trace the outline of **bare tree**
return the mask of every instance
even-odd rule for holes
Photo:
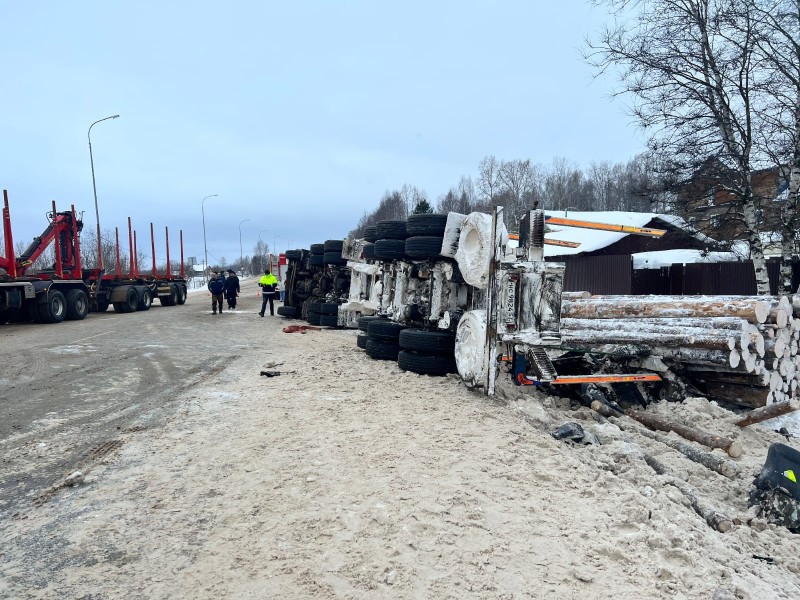
[[[774,162],[782,177],[784,168],[788,166],[788,190],[781,212],[782,258],[780,275],[781,291],[788,293],[792,292],[792,259],[797,253],[798,232],[800,228],[800,219],[798,215],[800,188],[800,0],[749,0],[758,27],[757,44],[759,56],[771,74],[766,91],[770,98],[770,110],[763,111],[764,123],[764,147],[773,151]]]
[[[506,222],[512,229],[518,229],[519,220],[524,211],[526,200],[534,189],[534,171],[531,166],[530,159],[524,160],[512,160],[502,162],[500,168],[498,176],[500,184],[509,197],[505,207],[507,211]]]
[[[754,151],[754,122],[758,99],[756,92],[761,84],[757,61],[752,11],[735,0],[595,0],[595,4],[606,5],[615,16],[634,11],[633,16],[618,20],[604,31],[597,42],[588,42],[587,59],[602,72],[613,67],[620,68],[621,93],[634,96],[633,115],[649,134],[651,149],[672,157],[686,177],[712,156],[721,164],[716,184],[732,194],[745,226],[755,271],[758,294],[769,294],[769,285],[751,176],[759,156]],[[744,9],[733,15],[731,8]]]
[[[495,202],[495,197],[498,191],[500,176],[500,165],[495,156],[491,155],[483,158],[479,165],[477,188],[480,194],[480,208],[490,210],[493,206]]]

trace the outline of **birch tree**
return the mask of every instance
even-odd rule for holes
[[[754,124],[761,73],[758,61],[753,10],[742,0],[595,0],[594,4],[606,6],[618,20],[602,32],[598,40],[588,42],[587,58],[601,73],[618,68],[621,92],[634,98],[633,115],[647,133],[652,151],[670,156],[687,176],[709,157],[715,157],[724,167],[716,183],[732,194],[746,230],[759,294],[769,294],[769,283],[760,234],[760,225],[750,177],[760,158],[754,147]]]

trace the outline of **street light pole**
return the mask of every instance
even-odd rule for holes
[[[243,273],[244,275],[243,259],[242,236],[241,229],[241,225],[245,222],[249,221],[251,219],[247,218],[249,219],[242,220],[239,224],[240,244],[240,269]]]
[[[203,219],[204,250],[204,280],[207,284],[208,264],[208,258],[207,249],[206,234],[204,214],[204,204],[205,200],[211,197],[217,197],[217,194],[215,194],[204,197],[201,203],[201,207]]]
[[[94,169],[92,148],[91,141],[91,130],[96,124],[106,120],[119,118],[119,115],[113,115],[108,117],[98,120],[91,124],[88,130],[87,134],[89,146],[91,168],[95,208],[97,225],[97,229],[98,269],[103,270],[102,256],[101,233],[99,218],[99,212],[96,189],[95,173]]]
[[[264,256],[263,249],[260,245],[259,249],[260,249],[261,268],[262,274],[264,271]],[[259,241],[261,241],[261,234],[269,231],[266,229],[259,232]]]

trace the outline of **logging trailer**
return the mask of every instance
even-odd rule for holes
[[[187,285],[184,268],[182,231],[180,276],[174,276],[170,267],[169,234],[166,230],[166,245],[167,267],[162,275],[156,269],[155,247],[151,223],[152,272],[147,275],[140,273],[136,258],[136,235],[128,218],[130,267],[128,273],[121,273],[119,235],[116,230],[116,269],[108,273],[102,266],[102,259],[98,258],[98,268],[82,269],[80,246],[80,235],[83,225],[73,205],[69,211],[58,212],[54,200],[47,216],[49,222],[42,234],[36,237],[26,250],[17,257],[14,249],[8,195],[5,189],[3,193],[4,204],[2,216],[4,243],[3,254],[0,258],[0,325],[12,320],[56,323],[66,320],[82,320],[92,311],[103,312],[113,305],[116,312],[125,313],[149,309],[154,299],[158,298],[163,306],[172,306],[185,303],[187,296]],[[45,253],[53,243],[54,262],[50,268],[28,273],[32,264]]]

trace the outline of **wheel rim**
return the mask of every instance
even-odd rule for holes
[[[65,303],[63,299],[59,296],[54,296],[51,300],[51,308],[52,314],[56,317],[60,317],[64,314],[65,310]]]
[[[80,294],[78,298],[76,299],[75,304],[75,309],[78,314],[83,314],[88,311],[88,300],[84,294]]]

